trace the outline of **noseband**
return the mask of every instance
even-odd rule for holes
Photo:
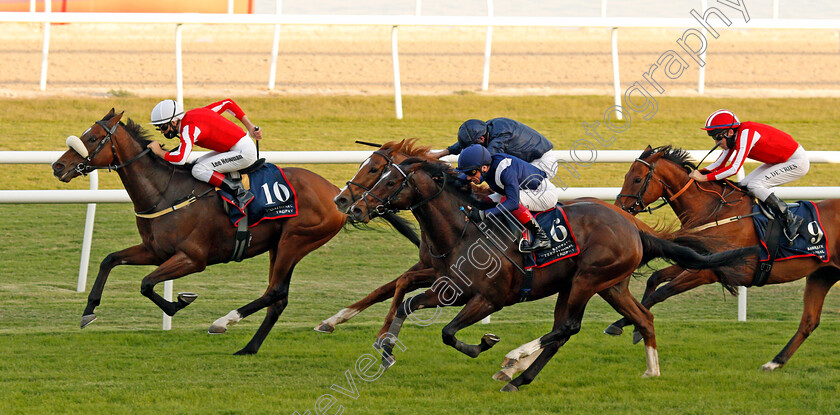
[[[79,164],[73,169],[78,173],[84,176],[96,170],[102,169],[117,170],[126,166],[132,163],[150,151],[151,150],[147,148],[125,163],[121,164],[109,164],[105,166],[97,166],[89,165],[92,161],[104,148],[110,142],[114,161],[118,161],[118,157],[112,137],[119,125],[117,122],[112,128],[108,128],[104,120],[100,120],[95,123],[104,129],[106,134],[100,141],[97,146],[88,156],[84,157],[84,161]]]

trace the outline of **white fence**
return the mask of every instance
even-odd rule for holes
[[[491,56],[492,28],[501,26],[518,27],[566,27],[611,28],[611,46],[615,105],[621,106],[621,94],[617,37],[619,28],[667,28],[690,29],[699,28],[704,38],[700,55],[706,61],[706,25],[693,18],[639,18],[605,17],[605,3],[602,3],[602,17],[508,17],[492,16],[492,0],[488,1],[489,16],[436,16],[402,15],[381,16],[371,15],[344,15],[232,14],[160,13],[65,13],[39,12],[0,12],[0,22],[32,22],[44,24],[44,35],[41,70],[40,90],[46,89],[50,34],[49,27],[50,23],[99,23],[176,24],[175,48],[176,99],[183,104],[183,81],[181,51],[182,24],[275,25],[268,86],[274,90],[278,53],[279,29],[280,25],[362,25],[391,27],[392,53],[396,118],[401,120],[403,115],[402,106],[397,35],[399,26],[470,26],[487,28],[482,89],[487,90],[489,86],[489,63]],[[753,18],[746,21],[732,19],[730,27],[718,23],[716,29],[840,29],[840,19],[759,19]],[[703,94],[705,79],[705,65],[700,65],[698,91]],[[702,1],[701,12],[706,11],[706,1]],[[774,2],[774,17],[778,7]],[[621,120],[621,112],[615,114]]]
[[[95,213],[96,203],[123,203],[131,202],[125,190],[98,190],[98,172],[92,172],[89,190],[0,190],[0,204],[67,203],[88,203],[77,286],[77,292],[85,292]],[[279,164],[359,164],[370,156],[371,151],[268,151],[260,153],[269,162]],[[50,164],[57,160],[63,151],[0,151],[0,164]],[[840,187],[780,187],[776,192],[782,199],[815,199],[840,198]],[[603,187],[573,188],[569,187],[562,194],[560,200],[568,200],[580,197],[594,197],[606,200],[613,200],[621,188],[615,187]],[[615,162],[632,163],[640,153],[635,150],[607,150],[598,152],[594,162],[603,163]],[[840,151],[812,151],[808,153],[810,163],[840,163]],[[738,321],[746,321],[746,287],[740,287]],[[173,290],[172,280],[164,283],[164,298],[171,301]],[[703,150],[689,150],[694,159],[701,159],[707,152]],[[163,322],[163,330],[171,329],[171,318],[164,313]],[[572,159],[560,151],[554,151],[556,157],[564,159]],[[192,160],[201,156],[205,152],[195,152],[190,155]],[[716,159],[721,151],[715,151],[710,156],[710,160]],[[451,162],[456,161],[456,156],[448,156],[444,159]]]

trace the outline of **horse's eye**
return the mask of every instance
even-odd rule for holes
[[[96,137],[95,136],[91,136],[89,139],[89,143],[90,142],[92,143],[96,141]]]
[[[388,181],[387,184],[390,188],[391,187],[395,186],[395,181],[391,180],[392,181]]]
[[[370,174],[375,174],[379,172],[380,171],[376,168],[371,168],[369,171]]]
[[[634,183],[641,183],[642,179],[638,177],[634,179]]]

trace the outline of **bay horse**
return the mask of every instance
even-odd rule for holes
[[[505,307],[521,302],[524,276],[516,270],[524,265],[513,238],[500,246],[486,234],[499,235],[509,231],[489,219],[477,224],[466,220],[462,209],[480,207],[481,202],[474,197],[469,187],[455,184],[459,179],[448,163],[412,158],[398,164],[393,164],[372,188],[349,209],[356,220],[375,215],[386,209],[412,210],[431,250],[438,253],[431,263],[439,277],[430,289],[405,301],[400,305],[387,333],[377,341],[383,351],[383,367],[393,365],[393,351],[400,329],[408,315],[417,309],[446,306],[465,306],[442,331],[442,342],[471,357],[476,357],[500,340],[496,335],[485,334],[479,344],[466,344],[454,336],[458,331]],[[688,248],[643,232],[610,208],[594,203],[578,203],[563,207],[580,249],[580,254],[535,270],[528,300],[534,300],[558,293],[553,330],[530,345],[533,351],[545,348],[523,374],[506,384],[502,391],[514,391],[531,382],[548,361],[569,338],[580,330],[581,319],[588,300],[598,292],[612,306],[635,323],[644,337],[647,365],[645,376],[659,376],[659,368],[652,314],[638,303],[626,289],[620,292],[608,290],[628,279],[639,266],[655,258],[666,257],[688,267],[722,267],[757,250],[753,247],[703,256]],[[703,237],[685,236],[700,241]],[[457,277],[446,277],[453,271]],[[503,254],[504,261],[495,252]]]
[[[634,215],[646,210],[650,204],[661,198],[673,209],[685,229],[709,226],[699,231],[700,234],[715,236],[734,246],[751,246],[759,243],[751,218],[741,219],[752,211],[753,197],[740,188],[727,180],[701,183],[689,178],[689,173],[697,168],[686,151],[669,146],[654,148],[648,146],[630,167],[626,174],[621,192],[615,203]],[[806,277],[803,314],[796,333],[774,358],[762,366],[763,370],[771,371],[783,366],[818,325],[824,300],[829,290],[840,278],[840,260],[836,254],[840,251],[840,199],[830,199],[816,203],[824,229],[828,253],[835,253],[826,264],[814,257],[795,258],[776,262],[771,271],[767,284],[781,284]],[[706,271],[685,271],[683,267],[673,266],[653,273],[648,281],[642,302],[648,308],[673,296],[703,285],[719,282],[733,295],[737,286],[753,286],[754,275],[752,271],[757,259],[739,267],[735,273],[713,273]],[[620,327],[627,325],[627,319],[620,319],[607,330],[620,335]]]
[[[121,123],[122,113],[116,114],[113,108],[101,120],[94,123],[52,166],[54,176],[64,182],[97,169],[116,170],[138,214],[136,225],[143,241],[139,244],[107,255],[101,263],[98,275],[88,297],[81,323],[82,329],[96,319],[95,309],[100,303],[105,283],[112,268],[118,265],[157,265],[156,269],[144,277],[141,283],[141,293],[170,316],[187,306],[197,297],[191,293],[179,293],[177,301],[168,301],[155,292],[154,288],[158,283],[202,271],[209,265],[228,262],[233,251],[236,228],[232,226],[221,199],[210,185],[193,178],[188,168],[174,165],[148,152],[149,135],[142,127],[129,119],[127,123]],[[234,354],[243,355],[256,353],[288,303],[289,283],[295,266],[302,258],[334,237],[347,224],[347,215],[337,210],[333,201],[339,189],[317,174],[301,168],[283,168],[286,178],[296,191],[299,214],[293,217],[264,221],[250,228],[251,238],[246,257],[252,257],[268,251],[270,255],[269,285],[262,296],[216,320],[208,331],[212,333],[224,333],[229,326],[263,308],[269,309],[259,328],[247,345]],[[411,230],[404,222],[400,232]]]
[[[332,333],[338,325],[344,323],[374,304],[391,299],[391,305],[385,317],[385,321],[378,334],[380,336],[386,333],[396,313],[397,308],[402,302],[406,293],[421,288],[431,287],[438,276],[433,267],[431,262],[434,255],[425,239],[425,233],[421,232],[420,241],[419,261],[400,276],[374,290],[364,298],[342,309],[328,319],[322,321],[314,330],[325,333]],[[362,162],[358,171],[334,199],[339,209],[346,212],[360,197],[376,183],[387,168],[394,164],[398,164],[409,158],[420,158],[432,161],[437,159],[427,157],[430,147],[418,145],[416,138],[385,143]],[[529,350],[523,345],[507,353],[502,369],[492,377],[497,380],[508,381],[516,374],[524,371],[537,354]],[[657,231],[616,206],[594,198],[580,198],[563,202],[567,204],[583,202],[603,204],[621,214],[638,228],[651,234],[658,235]],[[478,199],[492,192],[485,186],[471,186]],[[629,287],[629,279],[619,285],[609,289],[621,291]],[[370,143],[359,142],[361,144],[378,146]]]

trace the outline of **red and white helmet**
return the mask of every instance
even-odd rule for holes
[[[712,113],[706,120],[705,125],[702,129],[708,131],[732,128],[736,128],[740,125],[740,121],[738,119],[730,110],[721,109]]]

